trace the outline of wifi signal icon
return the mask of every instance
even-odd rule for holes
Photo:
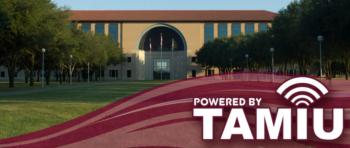
[[[326,95],[328,92],[327,88],[321,83],[318,81],[311,78],[305,77],[299,77],[288,80],[284,83],[277,89],[277,93],[281,95],[285,94],[284,95],[285,100],[290,100],[291,103],[297,106],[302,105],[302,104],[308,106],[309,106],[315,102],[315,100],[319,100],[322,96]]]

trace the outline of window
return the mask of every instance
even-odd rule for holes
[[[227,36],[227,23],[219,23],[218,26],[218,37],[221,38],[226,38]]]
[[[131,63],[132,59],[131,57],[127,57],[127,62],[130,63]]]
[[[70,28],[76,28],[76,23],[72,22],[71,21],[68,25],[68,28],[72,29]]]
[[[236,37],[241,35],[241,23],[233,23],[232,26],[232,36]]]
[[[195,63],[197,62],[197,57],[192,57],[191,60],[194,64]]]
[[[3,79],[5,76],[5,72],[3,70],[0,75]]]
[[[115,70],[115,77],[118,78],[119,76],[119,71],[117,70]]]
[[[196,77],[196,70],[192,70],[192,76],[193,78]]]
[[[82,23],[82,31],[85,32],[90,32],[91,30],[91,24],[89,23]]]
[[[131,70],[127,70],[127,78],[131,78],[132,76],[132,71]]]
[[[213,23],[205,23],[204,26],[204,30],[205,28],[204,33],[204,42],[206,42],[210,41],[214,39],[214,27]]]
[[[109,77],[115,77],[113,78],[118,77],[118,70],[109,70]]]
[[[248,36],[249,35],[254,33],[254,23],[246,23],[245,26],[245,32]]]
[[[155,59],[154,62],[155,67],[154,65],[154,71],[160,72],[158,71],[166,72],[170,72],[170,60],[168,59]]]
[[[109,77],[116,77],[116,70],[109,70]]]
[[[100,75],[103,79],[105,75],[104,74],[104,70],[101,70],[100,73],[102,75]],[[73,73],[73,75],[74,75],[74,74]]]
[[[168,59],[155,59],[154,61],[153,78],[156,80],[166,80],[170,79],[170,60]]]
[[[95,26],[95,33],[99,35],[104,35],[105,28],[104,23],[96,23]]]
[[[267,23],[259,23],[259,32],[264,32],[268,31],[268,27]]]
[[[215,74],[214,70],[210,69],[208,69],[207,72],[207,76],[210,76]]]
[[[114,41],[117,43],[118,41],[118,24],[116,23],[110,23],[109,26],[109,38],[110,36],[113,40]]]

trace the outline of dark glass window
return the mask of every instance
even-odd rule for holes
[[[82,31],[85,32],[90,32],[91,30],[91,24],[89,23],[82,23]]]
[[[114,77],[114,70],[109,70],[109,77]]]
[[[197,62],[197,57],[192,57],[191,60],[193,63]]]
[[[5,77],[5,72],[3,70],[1,73],[1,77]]]
[[[259,23],[259,30],[260,32],[264,32],[268,31],[268,24],[266,23]]]
[[[219,23],[218,26],[218,37],[221,38],[226,38],[227,36],[227,23]]]
[[[96,23],[95,26],[95,33],[100,35],[104,35],[105,28],[104,23]]]
[[[207,76],[210,76],[215,74],[214,70],[210,69],[208,69],[207,72]]]
[[[212,23],[205,23],[204,26],[204,30],[205,28],[204,33],[204,42],[206,42],[214,40],[214,24]]]
[[[114,41],[117,43],[118,41],[118,24],[116,23],[110,23],[109,26],[109,35],[113,40]]]
[[[183,51],[185,47],[185,45],[181,36],[174,30],[167,27],[157,27],[150,30],[146,33],[142,39],[140,48],[146,51],[160,51],[164,52],[179,51]]]
[[[132,59],[131,57],[127,57],[127,62],[130,63],[131,63]]]
[[[254,23],[246,23],[245,26],[245,32],[248,36],[249,35],[254,33]]]
[[[236,37],[241,35],[241,23],[233,23],[232,26],[232,36]]]
[[[132,71],[131,70],[127,70],[127,78],[131,78],[132,76]]]
[[[154,62],[154,71],[161,72],[159,71],[166,72],[170,72],[170,60],[168,59],[155,59]]]
[[[153,74],[153,78],[156,80],[166,80],[170,79],[170,60],[168,59],[155,59],[154,61]]]
[[[192,77],[196,77],[196,70],[192,70]]]

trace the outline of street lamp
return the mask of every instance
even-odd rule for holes
[[[271,62],[272,70],[271,68],[272,74],[272,82],[274,82],[274,48],[270,48],[271,56]]]
[[[249,54],[245,54],[246,62],[247,66],[246,64],[247,70],[249,70]]]
[[[44,82],[45,68],[45,62],[44,64],[45,60],[45,55],[46,49],[44,48],[42,48],[42,70],[41,74],[42,88],[44,87]]]
[[[320,70],[320,76],[321,78],[323,74],[322,69],[322,43],[324,39],[325,38],[321,35],[319,35],[318,34],[317,39],[319,43],[319,56],[320,68],[319,72]]]
[[[73,56],[74,55],[70,54],[70,64],[69,68],[70,78],[70,86],[72,83],[72,60]]]

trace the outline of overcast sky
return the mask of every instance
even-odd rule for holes
[[[281,9],[288,5],[292,0],[52,0],[59,6],[65,6],[73,10],[267,10],[277,12]]]

